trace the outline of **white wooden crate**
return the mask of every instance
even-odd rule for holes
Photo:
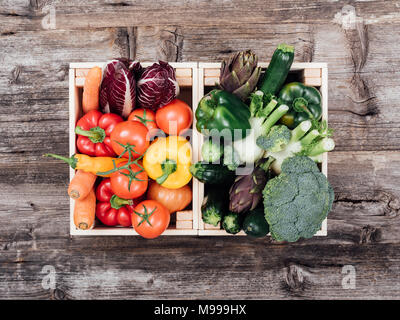
[[[103,68],[107,62],[95,62],[93,63],[71,63],[69,71],[69,150],[70,156],[76,153],[76,142],[75,127],[77,120],[82,116],[82,93],[85,77],[90,68],[97,66]],[[162,235],[198,235],[199,216],[195,209],[200,207],[198,201],[199,187],[199,183],[196,179],[192,179],[192,191],[193,195],[192,206],[192,210],[174,214],[171,225]],[[186,102],[194,108],[197,106],[199,100],[198,89],[198,62],[189,62],[187,63],[169,63],[175,69],[177,80],[181,89],[181,93],[178,97]],[[70,235],[97,236],[132,236],[137,234],[133,228],[113,227],[108,227],[97,224],[90,230],[80,230],[75,227],[73,217],[74,200],[70,199]],[[192,138],[192,162],[198,161],[198,152],[199,148],[198,144],[199,138],[194,134]],[[74,175],[76,170],[70,169],[70,180]],[[145,68],[153,63],[141,63]],[[195,119],[192,127],[195,128]],[[178,219],[174,219],[176,215]]]
[[[293,63],[290,72],[297,76],[296,80],[305,84],[317,87],[320,91],[322,96],[322,119],[328,121],[328,68],[326,63]],[[198,85],[199,86],[198,93],[200,98],[204,96],[206,87],[214,87],[219,81],[221,63],[199,63],[199,67],[198,74],[199,78]],[[204,197],[204,184],[199,182],[199,189],[198,187],[199,196],[198,202],[199,207],[193,211],[198,213],[199,229],[198,234],[201,236],[233,236],[222,230],[219,224],[216,228],[215,226],[204,224],[201,217],[201,207]],[[328,153],[324,153],[321,165],[321,171],[327,176]],[[316,234],[316,236],[327,236],[327,219],[325,219],[322,224],[321,228]],[[198,145],[199,150],[197,152],[199,156],[201,160],[201,155],[200,151],[204,138],[201,134],[196,134],[199,140]],[[258,63],[262,68],[266,68],[269,63],[264,63]],[[242,231],[235,235],[247,235]]]

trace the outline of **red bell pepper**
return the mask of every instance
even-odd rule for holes
[[[110,135],[117,123],[122,122],[123,118],[118,115],[110,113],[103,114],[97,110],[91,110],[78,120],[75,130],[75,132],[78,136],[77,143],[77,147],[80,153],[86,154],[91,156],[104,157],[112,157],[117,156],[111,146],[111,142]]]
[[[131,220],[131,216],[136,205],[142,201],[142,198],[132,199],[128,200],[120,198],[114,194],[111,188],[111,183],[109,178],[108,178],[101,181],[96,190],[96,198],[98,202],[96,206],[96,215],[99,220],[104,224],[108,226],[113,226],[120,225],[126,227],[130,227],[132,224]]]

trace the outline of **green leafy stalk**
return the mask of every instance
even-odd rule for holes
[[[170,159],[166,159],[161,163],[162,175],[156,179],[156,182],[161,185],[163,183],[166,181],[170,174],[174,173],[177,169],[177,162],[174,160]]]
[[[271,113],[267,118],[262,125],[262,131],[267,135],[273,125],[285,114],[286,114],[289,109],[290,108],[286,105],[281,105]],[[273,100],[267,105],[266,110],[271,104],[275,104],[272,108],[276,106],[276,100]]]
[[[63,161],[67,163],[71,166],[71,168],[75,169],[77,164],[77,160],[74,155],[69,158],[65,157],[56,154],[48,153],[47,153],[42,156],[48,157],[52,157]]]

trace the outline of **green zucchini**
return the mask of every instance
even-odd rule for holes
[[[227,205],[225,197],[221,196],[221,191],[214,188],[210,188],[207,193],[206,197],[204,199],[201,207],[202,219],[204,223],[210,224],[216,226],[221,221],[225,211]]]
[[[265,218],[265,215],[263,207],[259,207],[249,212],[245,218],[243,224],[243,229],[245,233],[249,236],[256,238],[258,238],[265,237],[269,232],[269,226]]]
[[[286,79],[294,59],[294,47],[289,45],[284,44],[280,44],[274,52],[268,67],[263,78],[261,82],[260,90],[266,95],[270,94],[275,95],[277,94],[284,83]]]
[[[240,215],[235,213],[230,212],[224,216],[223,219],[222,226],[223,228],[227,233],[234,234],[238,233],[241,229],[241,220]]]
[[[226,166],[204,162],[200,161],[190,166],[190,171],[195,178],[204,183],[213,184],[220,184],[227,183],[233,181],[234,177],[234,172],[229,170]]]

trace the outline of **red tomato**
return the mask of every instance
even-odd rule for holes
[[[119,144],[128,145],[131,151],[132,158],[137,158],[145,152],[149,145],[150,138],[148,133],[148,129],[142,123],[135,121],[125,121],[117,124],[112,132],[110,136],[111,140],[111,145],[114,151],[119,155],[123,154],[123,157],[129,158],[129,151],[126,151],[124,147]]]
[[[128,118],[128,121],[137,121],[141,123],[146,126],[149,131],[150,132],[158,129],[155,118],[155,113],[149,109],[145,109],[141,108],[142,109],[136,109],[132,112],[131,113]]]
[[[132,224],[136,232],[145,238],[150,239],[156,238],[160,235],[166,230],[169,225],[170,221],[170,214],[168,210],[164,206],[157,202],[153,200],[145,200],[137,205],[134,209],[132,216]]]
[[[129,166],[132,172],[129,172],[128,169],[123,169],[112,173],[110,178],[111,184],[111,188],[115,195],[121,198],[126,199],[132,199],[137,198],[141,196],[146,192],[148,184],[148,177],[146,172],[136,164],[132,164]],[[117,165],[119,167],[123,166],[127,164],[127,162],[122,162]]]
[[[174,135],[180,134],[191,126],[193,117],[192,111],[190,107],[184,102],[178,99],[174,99],[173,101],[161,108],[157,110],[156,115],[156,123],[158,127],[166,133]]]

